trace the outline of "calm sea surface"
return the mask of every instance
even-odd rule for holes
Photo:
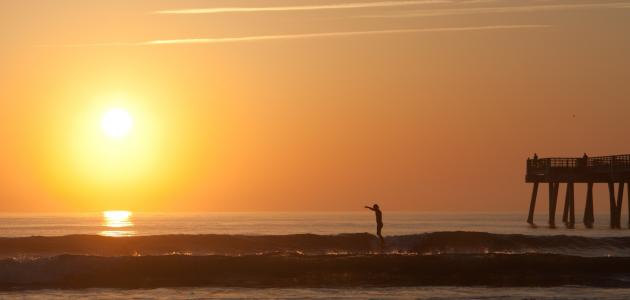
[[[0,214],[0,237],[35,236],[54,236],[76,234],[95,234],[115,236],[178,234],[243,234],[250,235],[306,233],[325,234],[368,232],[372,233],[375,229],[374,214],[366,210],[365,212],[301,213],[145,213],[124,212],[40,215],[36,214]],[[526,213],[438,213],[392,212],[384,211],[384,235],[402,235],[442,231],[472,231],[509,234],[544,235],[575,235],[592,237],[615,236],[630,236],[630,230],[627,230],[627,218],[621,221],[626,229],[612,230],[608,228],[609,221],[607,213],[595,215],[596,224],[594,229],[585,229],[577,219],[576,229],[565,229],[558,216],[557,229],[549,229],[546,225],[547,216],[540,214],[536,215],[537,229],[525,223]]]

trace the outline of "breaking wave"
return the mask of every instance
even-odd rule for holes
[[[569,236],[533,236],[513,234],[508,235],[479,232],[436,232],[423,234],[387,237],[383,248],[375,236],[365,233],[330,235],[299,234],[293,235],[167,235],[124,237],[117,238],[93,235],[73,235],[53,237],[34,237],[0,238],[0,290],[16,289],[109,287],[120,288],[145,288],[179,286],[303,287],[390,286],[458,285],[463,286],[542,286],[577,285],[630,287],[630,237],[612,237],[596,238]]]
[[[123,237],[109,237],[94,235],[74,235],[50,237],[26,237],[0,238],[0,258],[20,258],[43,257],[67,254],[77,255],[124,256],[179,254],[196,255],[241,255],[264,254],[288,254],[295,253],[305,255],[356,254],[472,254],[509,253],[513,254],[534,253],[560,254],[591,257],[606,256],[630,256],[630,237],[606,237],[596,238],[560,235],[554,236],[535,236],[515,234],[494,234],[482,232],[435,232],[421,234],[386,237],[385,248],[381,247],[376,237],[367,233],[359,233],[332,235],[299,234],[291,235],[166,235]]]

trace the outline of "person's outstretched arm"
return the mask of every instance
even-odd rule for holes
[[[374,211],[374,208],[367,206],[364,207],[370,210]]]

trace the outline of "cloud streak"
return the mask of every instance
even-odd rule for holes
[[[455,8],[433,9],[422,10],[411,12],[394,14],[372,15],[359,16],[359,18],[401,18],[424,17],[445,16],[462,15],[485,14],[511,13],[526,12],[551,11],[556,11],[580,9],[605,8],[627,8],[629,3],[602,3],[580,4],[565,4],[543,5],[518,6],[512,7],[491,7],[469,8]]]
[[[453,27],[404,29],[363,31],[335,32],[274,35],[266,35],[220,38],[202,38],[153,40],[144,42],[126,43],[110,43],[88,44],[60,45],[48,45],[45,47],[118,47],[141,46],[180,45],[203,44],[215,44],[282,40],[288,40],[337,37],[364,36],[375,35],[402,34],[440,32],[463,32],[476,31],[499,30],[509,30],[538,29],[551,27],[548,25],[495,25],[491,26]]]
[[[370,2],[364,2],[348,3],[324,5],[287,6],[265,7],[229,7],[207,8],[180,9],[174,10],[161,10],[152,12],[155,14],[208,14],[231,13],[264,12],[275,12],[298,11],[328,10],[345,9],[370,8],[408,6],[426,4],[431,4],[450,3],[453,1],[447,0],[416,0],[414,1],[392,1]]]

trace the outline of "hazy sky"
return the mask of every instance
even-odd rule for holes
[[[524,183],[525,159],[536,151],[541,156],[574,156],[630,153],[630,0],[475,0],[341,1],[299,0],[149,1],[24,0],[0,2],[0,200],[0,212],[91,211],[109,209],[164,211],[352,210],[377,201],[386,210],[526,211],[531,187]],[[113,107],[126,109],[135,118],[131,135],[117,141],[105,136],[99,126],[104,112]],[[601,194],[595,201],[596,209],[608,210],[608,199]],[[578,212],[584,203],[578,188]]]

